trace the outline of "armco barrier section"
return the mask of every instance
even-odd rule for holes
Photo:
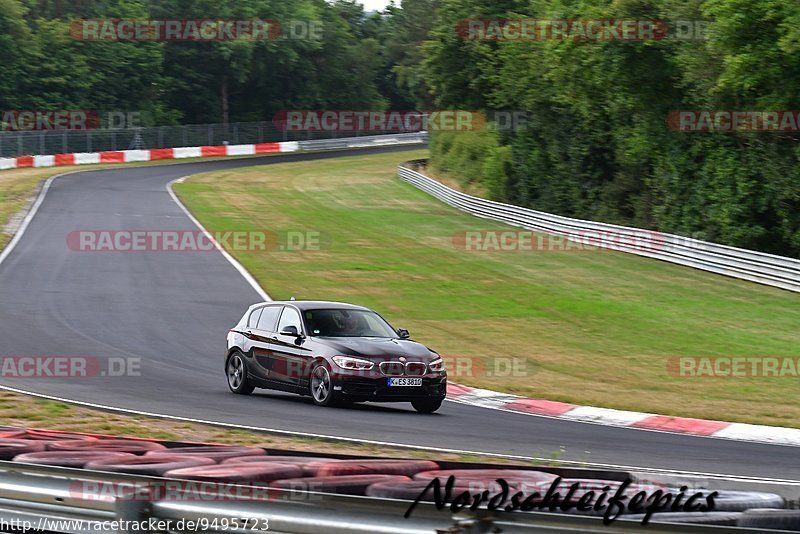
[[[626,478],[644,481],[635,488],[665,488],[644,472],[641,478],[630,473],[588,466],[578,468],[493,465],[462,462],[438,462],[445,471],[423,471],[437,464],[425,460],[345,457],[322,459],[288,451],[239,446],[171,442],[91,434],[4,427],[0,431],[0,522],[24,521],[50,530],[71,520],[85,521],[84,528],[57,527],[57,532],[88,532],[87,527],[98,522],[171,522],[170,532],[227,532],[238,522],[236,532],[335,533],[407,533],[438,532],[461,533],[496,532],[514,533],[563,531],[616,533],[642,531],[641,520],[621,518],[609,525],[603,525],[600,517],[521,511],[494,513],[483,507],[473,511],[466,506],[456,513],[423,499],[408,519],[403,517],[416,493],[433,477],[456,476],[464,482],[457,490],[473,493],[480,487],[490,488],[497,476],[522,489],[508,475],[517,476],[527,492],[540,491],[561,475],[564,485],[579,481],[584,489],[607,485],[618,487]],[[381,492],[342,493],[332,481],[340,477],[346,487],[354,479],[370,478],[366,471],[389,473],[371,475],[371,479],[399,480],[414,477],[403,484],[414,490],[407,494],[384,482]],[[784,496],[796,496],[797,483],[784,483],[772,489],[779,495],[762,493],[735,497],[746,510],[755,498],[785,510],[789,505]],[[653,524],[648,525],[647,532],[750,532],[746,529],[688,524]],[[706,474],[701,480],[681,479],[678,483],[700,489],[715,481]],[[301,467],[313,466],[303,479],[283,480],[276,478],[278,472],[299,474]],[[197,464],[198,468],[181,468],[162,473],[159,469],[176,462]],[[117,527],[116,532],[152,532],[131,524]],[[235,476],[256,473],[261,478],[218,476],[230,466]],[[721,492],[731,487],[731,478],[720,476]],[[129,468],[150,464],[156,475]],[[90,454],[111,458],[92,461]]]
[[[268,143],[167,148],[144,150],[129,150],[87,153],[75,153],[48,155],[23,156],[11,158],[0,158],[0,170],[19,168],[42,167],[69,165],[120,163],[175,159],[207,157],[244,156],[274,153],[284,153],[300,151],[329,150],[423,143],[427,141],[427,134],[422,133],[370,136],[336,139],[327,139],[307,141],[292,141]]]
[[[563,236],[569,241],[584,245],[621,251],[779,288],[800,293],[800,260],[732,247],[664,233],[561,216],[475,197],[455,190],[402,164],[397,170],[400,178],[446,203],[461,210],[479,217],[500,221],[511,225],[549,234]]]

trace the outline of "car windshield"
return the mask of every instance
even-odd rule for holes
[[[369,337],[398,338],[397,334],[391,326],[375,312],[364,310],[334,309],[320,309],[316,310],[308,310],[304,312],[306,323],[311,336],[332,337]]]

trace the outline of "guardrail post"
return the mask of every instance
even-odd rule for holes
[[[152,491],[149,489],[138,488],[133,493],[132,498],[117,498],[115,502],[115,508],[116,518],[119,522],[120,527],[118,531],[119,534],[150,533],[149,524],[148,520],[151,512],[151,505]]]
[[[480,513],[474,515],[464,514],[457,514],[453,516],[454,523],[451,527],[444,529],[437,529],[437,534],[484,534],[493,533],[498,531],[495,527],[492,516]]]

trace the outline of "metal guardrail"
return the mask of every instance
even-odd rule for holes
[[[611,534],[643,531],[641,522],[619,519],[606,526],[599,517],[537,512],[506,512],[492,513],[487,510],[451,513],[447,508],[438,511],[432,503],[420,503],[408,520],[403,517],[410,503],[401,500],[285,490],[254,491],[250,499],[239,496],[234,500],[207,487],[191,488],[188,481],[1,461],[0,466],[0,522],[24,521],[49,527],[51,531],[72,533],[114,532],[108,528],[96,529],[99,522],[128,521],[143,525],[148,521],[170,521],[170,532],[230,532],[263,534],[268,523],[269,532],[308,534],[326,533],[401,534],[433,533],[460,534],[503,532],[507,534],[537,532],[585,532]],[[763,532],[740,528],[682,524],[659,524],[651,521],[646,531],[656,533],[674,532],[723,533]],[[148,491],[148,486],[162,488],[169,483],[181,486],[180,499],[166,499]],[[246,519],[251,528],[219,528],[226,520]],[[119,524],[115,532],[156,532],[129,524]],[[207,527],[198,529],[189,528],[189,520]],[[95,491],[98,487],[111,487],[115,492]],[[71,520],[82,525],[65,526]],[[51,530],[60,522],[59,530]]]
[[[545,233],[563,236],[570,241],[596,247],[611,249],[656,259],[800,293],[800,260],[732,247],[669,234],[604,223],[575,219],[475,197],[455,190],[410,168],[408,163],[398,167],[398,174],[400,178],[446,203],[461,210],[480,217],[504,222],[510,225]]]
[[[363,148],[383,146],[424,143],[428,141],[428,136],[427,132],[416,132],[414,133],[405,133],[376,135],[357,137],[351,137],[335,139],[323,139],[304,141],[298,141],[299,150],[334,150],[350,148]]]

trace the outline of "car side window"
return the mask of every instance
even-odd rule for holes
[[[281,308],[280,306],[268,306],[263,309],[263,311],[258,322],[258,329],[272,332],[276,331],[275,327]]]
[[[253,311],[250,315],[248,321],[248,328],[256,328],[259,320],[259,318],[262,312],[263,308],[260,308]]]
[[[279,332],[283,331],[286,327],[291,326],[295,326],[298,332],[302,332],[301,321],[300,315],[294,308],[288,307],[284,307],[283,312],[281,316],[277,331]]]

